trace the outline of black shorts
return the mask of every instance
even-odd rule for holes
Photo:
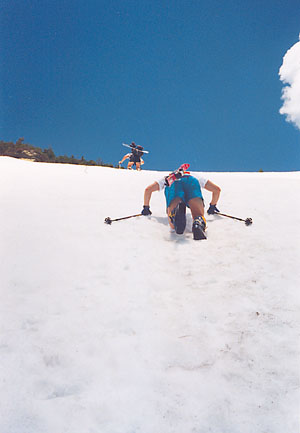
[[[141,160],[140,156],[136,155],[133,155],[133,153],[130,157],[129,161],[131,162],[138,163],[136,162],[140,163],[141,161]]]

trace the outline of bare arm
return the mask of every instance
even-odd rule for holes
[[[129,158],[130,156],[130,154],[126,154],[122,159],[122,160],[118,162],[121,164],[125,161],[123,160],[125,160]]]
[[[220,194],[221,190],[221,188],[210,181],[208,180],[205,185],[204,188],[209,191],[212,192],[212,196],[211,203],[212,205],[216,205],[219,199]]]
[[[145,206],[149,206],[151,197],[153,192],[159,190],[159,184],[156,182],[154,182],[154,183],[150,185],[145,189],[144,196],[144,204]]]

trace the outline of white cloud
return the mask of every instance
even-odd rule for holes
[[[300,41],[298,41],[287,51],[283,59],[283,63],[279,71],[280,80],[286,85],[282,91],[282,96],[283,104],[280,110],[280,114],[286,115],[286,121],[293,123],[300,131]]]

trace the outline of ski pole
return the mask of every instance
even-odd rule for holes
[[[110,217],[105,218],[104,223],[111,225],[113,223],[111,222],[123,220],[135,217],[141,216],[143,214],[139,213],[141,214],[137,214],[128,216],[115,219],[111,219]]]
[[[227,217],[233,219],[245,222],[245,223],[247,226],[252,224],[252,218],[249,218],[243,219],[229,215],[218,212],[215,212],[215,215],[219,215]]]

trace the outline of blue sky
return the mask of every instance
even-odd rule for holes
[[[171,170],[183,162],[190,162],[192,170],[207,171],[285,171],[300,169],[300,132],[280,114],[282,83],[277,75],[285,53],[297,41],[300,30],[300,9],[298,1],[285,0],[209,0],[162,1],[128,0],[103,1],[99,0],[2,0],[0,8],[1,71],[0,140],[14,141],[23,136],[26,142],[41,147],[52,147],[55,153],[102,160],[116,165],[127,150],[120,143],[134,141],[150,151],[145,157],[145,169]]]

